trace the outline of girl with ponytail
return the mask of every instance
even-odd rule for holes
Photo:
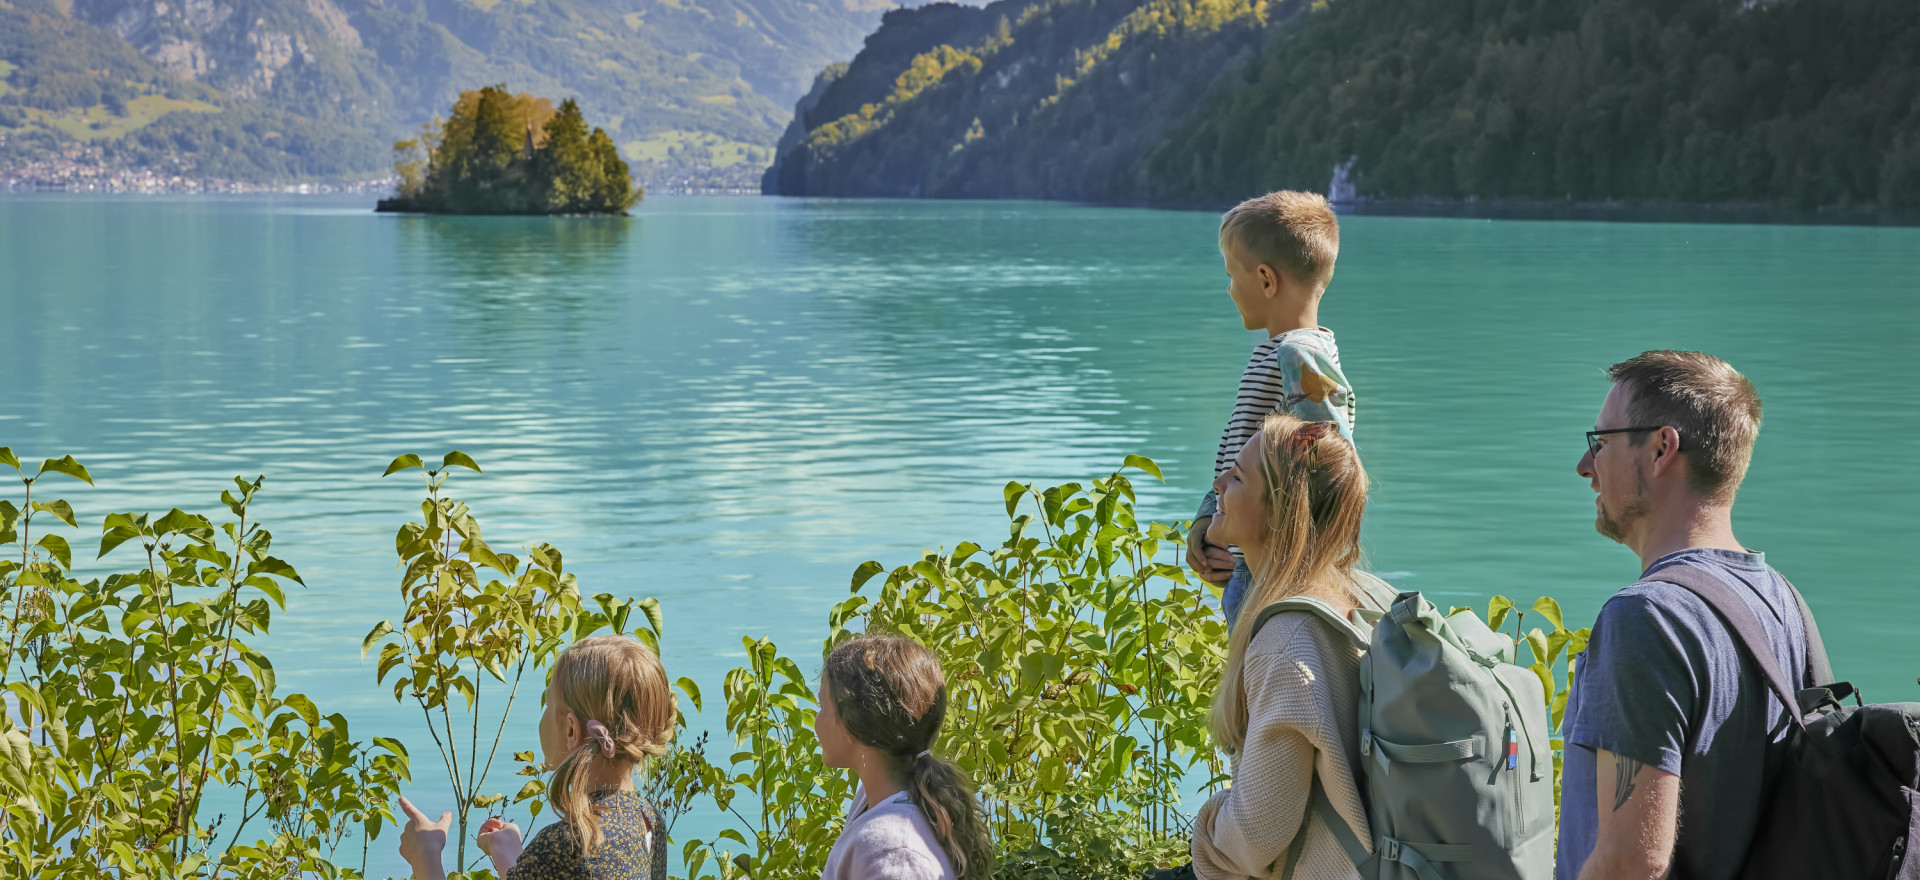
[[[657,810],[637,792],[633,777],[648,759],[665,752],[676,728],[676,706],[663,668],[655,653],[629,636],[611,635],[581,639],[562,653],[555,664],[537,731],[546,767],[553,769],[547,795],[557,821],[539,830],[523,849],[519,827],[492,817],[479,828],[478,842],[503,880],[663,880],[666,876],[666,841]],[[440,854],[452,815],[431,822],[403,797],[400,803],[409,820],[401,836],[401,854],[413,865],[415,880],[445,880]]]
[[[904,637],[868,634],[848,640],[832,650],[823,669],[815,728],[827,766],[853,770],[860,779],[843,831],[829,854],[822,880],[984,880],[994,874],[994,856],[985,818],[964,771],[932,753],[946,710],[946,687],[940,663],[928,649]]]

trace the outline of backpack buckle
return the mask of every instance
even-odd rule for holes
[[[1376,744],[1375,739],[1369,729],[1363,728],[1360,733],[1360,749],[1363,759],[1370,755],[1379,766],[1379,771],[1383,776],[1391,773],[1390,761],[1385,749]]]
[[[1378,847],[1378,854],[1383,861],[1387,863],[1399,862],[1401,842],[1395,838],[1383,837],[1380,841]]]

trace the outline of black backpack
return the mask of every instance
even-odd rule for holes
[[[1661,570],[1648,579],[1679,585],[1698,595],[1719,615],[1793,719],[1785,740],[1786,757],[1770,790],[1739,878],[1746,880],[1920,880],[1920,702],[1865,705],[1851,683],[1834,682],[1815,622],[1804,601],[1793,591],[1806,630],[1808,665],[1802,680],[1813,687],[1790,688],[1758,617],[1730,586],[1706,570],[1684,565]],[[1855,706],[1841,704],[1850,695]]]

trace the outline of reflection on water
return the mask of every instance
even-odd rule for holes
[[[1209,479],[1213,448],[1250,343],[1225,298],[1211,215],[1017,203],[927,203],[657,198],[631,219],[375,217],[354,200],[0,197],[0,311],[11,331],[1,349],[0,442],[27,456],[76,454],[100,484],[67,492],[85,524],[119,510],[210,509],[234,473],[268,475],[256,509],[308,582],[267,644],[283,684],[350,713],[357,728],[425,742],[357,658],[358,638],[398,607],[391,535],[419,509],[414,478],[377,476],[394,454],[465,449],[489,471],[453,484],[483,518],[496,548],[551,540],[588,590],[659,596],[667,616],[666,663],[710,687],[741,655],[740,636],[765,634],[805,658],[858,562],[1004,535],[1003,482],[1087,478],[1140,451],[1165,465],[1167,485],[1142,484],[1142,510],[1166,520],[1186,517]],[[1577,622],[1635,574],[1630,556],[1591,533],[1592,495],[1571,469],[1604,390],[1601,367],[1650,347],[1717,351],[1752,376],[1767,400],[1767,424],[1736,524],[1809,594],[1841,669],[1877,700],[1915,699],[1920,647],[1905,635],[1915,578],[1901,553],[1920,514],[1920,422],[1910,381],[1920,363],[1915,230],[1549,223],[1347,217],[1342,262],[1321,316],[1337,333],[1361,402],[1358,438],[1376,489],[1366,537],[1375,567],[1449,602],[1556,594]]]

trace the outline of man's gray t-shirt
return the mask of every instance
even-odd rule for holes
[[[1597,842],[1599,810],[1612,806],[1613,781],[1597,782],[1595,749],[1603,749],[1682,777],[1674,875],[1692,880],[1730,880],[1740,867],[1756,827],[1762,803],[1782,755],[1779,746],[1790,723],[1784,707],[1744,657],[1733,634],[1706,603],[1688,589],[1658,581],[1659,570],[1683,563],[1717,575],[1745,600],[1759,618],[1781,666],[1791,674],[1805,668],[1805,630],[1789,585],[1756,553],[1690,548],[1657,559],[1635,584],[1620,591],[1603,606],[1577,668],[1564,719],[1565,757],[1556,880],[1575,880]],[[1607,807],[1598,803],[1597,787],[1609,797]]]

